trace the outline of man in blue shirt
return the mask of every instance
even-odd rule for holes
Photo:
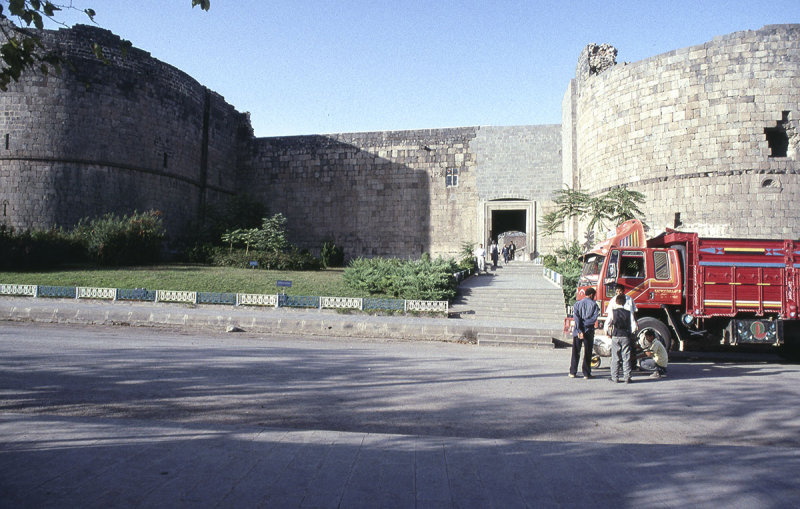
[[[576,303],[573,308],[573,318],[574,322],[573,339],[571,362],[569,374],[569,378],[575,378],[580,357],[580,353],[582,346],[584,350],[583,355],[582,371],[585,379],[591,379],[591,359],[593,352],[593,348],[595,328],[595,323],[599,315],[599,308],[595,301],[596,292],[594,288],[588,288],[585,292],[585,297]]]

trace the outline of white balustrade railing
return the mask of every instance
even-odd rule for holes
[[[8,284],[0,284],[0,295],[19,296],[37,296],[37,285],[30,285]]]
[[[237,305],[246,305],[265,306],[278,307],[278,295],[274,294],[270,295],[266,294],[241,294],[237,294]]]
[[[413,300],[406,300],[406,311],[425,312],[440,312],[447,313],[449,308],[449,303],[446,301],[435,301]]]
[[[363,299],[359,298],[337,297],[320,297],[320,308],[341,309],[354,309],[361,310],[363,305]]]
[[[191,303],[197,303],[197,292],[187,291],[159,290],[156,293],[156,302],[168,302]]]
[[[84,287],[76,287],[76,298],[105,299],[116,300],[117,292],[116,288],[106,288]]]

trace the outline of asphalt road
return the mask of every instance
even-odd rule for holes
[[[704,507],[779,508],[793,506],[800,497],[798,431],[800,365],[782,364],[772,355],[691,354],[670,365],[668,377],[654,382],[641,376],[630,386],[608,383],[607,368],[596,370],[596,380],[567,378],[569,351],[490,348],[464,344],[330,339],[185,332],[151,329],[0,323],[0,508],[216,507],[334,507],[467,507]]]
[[[480,347],[462,344],[296,338],[239,334],[203,334],[147,329],[0,323],[0,412],[81,417],[101,417],[232,426],[253,426],[456,437],[617,443],[800,446],[800,366],[781,363],[772,355],[737,356],[734,363],[696,354],[671,363],[667,378],[655,382],[641,375],[629,386],[607,382],[608,368],[595,370],[596,380],[567,379],[569,350],[534,350]]]

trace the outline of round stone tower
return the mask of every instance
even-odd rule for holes
[[[716,38],[706,44],[680,49],[635,63],[615,64],[613,47],[588,47],[580,59],[576,79],[571,83],[564,100],[564,182],[595,195],[621,185],[646,194],[646,220],[656,232],[671,226],[711,236],[789,238],[800,238],[800,166],[798,162],[800,135],[800,25],[773,25],[754,31],[739,32]]]
[[[29,71],[0,96],[3,114],[0,118],[0,223],[20,229],[72,225],[81,218],[109,212],[128,213],[134,210],[161,209],[168,226],[179,228],[199,213],[204,202],[235,191],[239,147],[252,136],[248,118],[184,73],[133,47],[125,53],[121,39],[108,31],[80,24],[71,29],[38,32],[45,47],[58,51],[64,59],[61,74]],[[103,47],[107,62],[100,61],[92,52],[92,42]]]

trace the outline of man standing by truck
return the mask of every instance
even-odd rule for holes
[[[636,305],[630,296],[625,294],[625,287],[618,283],[615,288],[615,297],[610,300],[607,306],[607,311],[606,313],[607,317],[605,330],[608,335],[608,326],[612,318],[613,310],[620,307],[630,312],[630,328],[632,333],[636,333],[638,329],[635,317],[635,313],[638,311]],[[620,295],[624,295],[624,303],[621,307],[617,302],[616,296]]]
[[[581,348],[584,349],[583,356],[582,371],[585,379],[591,379],[591,358],[593,353],[593,349],[595,328],[595,323],[599,315],[599,308],[595,300],[596,292],[594,288],[588,288],[585,292],[585,297],[575,304],[573,310],[573,317],[574,323],[572,351],[569,378],[575,378],[580,357]]]
[[[630,311],[624,309],[625,297],[623,294],[619,294],[614,298],[616,306],[611,312],[606,324],[606,332],[611,331],[612,341],[610,375],[611,373],[611,381],[615,383],[619,381],[619,366],[622,362],[624,381],[627,385],[632,382],[631,377],[632,366],[631,361],[631,341],[632,329],[631,324],[636,322],[632,320]]]
[[[606,335],[611,336],[609,332],[609,328],[613,318],[613,311],[618,308],[622,308],[630,313],[630,329],[631,335],[635,334],[638,330],[637,320],[636,322],[635,314],[638,310],[632,298],[625,293],[625,287],[618,283],[615,288],[615,297],[611,298],[607,306],[605,324],[604,328]],[[636,366],[636,358],[633,354],[629,360],[630,369],[634,370]],[[618,304],[617,299],[621,294],[624,298],[624,305]],[[632,351],[634,344],[631,344]]]

